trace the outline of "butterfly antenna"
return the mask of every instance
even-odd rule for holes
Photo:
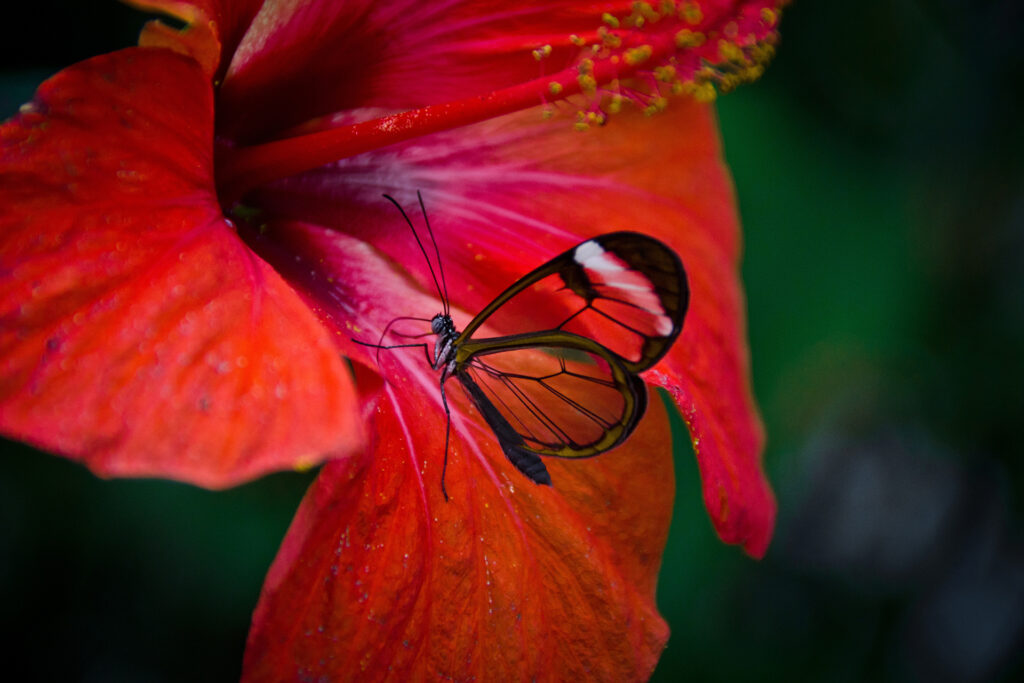
[[[412,222],[402,207],[394,198],[387,194],[381,195],[393,204],[399,211],[409,227],[417,243],[426,262],[437,291],[445,307],[446,315],[447,313],[447,299],[442,290],[423,244]],[[440,261],[438,264],[440,269]]]
[[[423,200],[421,192],[417,189],[417,196],[428,232],[434,247],[440,277],[444,292],[443,296],[444,314],[449,316],[449,301],[446,280],[443,270],[443,262],[440,256],[439,249],[436,239],[433,234]]]

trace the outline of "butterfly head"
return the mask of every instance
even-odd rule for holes
[[[431,327],[433,334],[445,337],[452,336],[455,332],[455,328],[454,323],[450,315],[439,313],[432,318],[431,323]]]

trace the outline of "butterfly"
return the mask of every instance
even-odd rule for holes
[[[417,230],[401,205],[390,195],[383,195],[402,213],[430,270],[443,310],[431,318],[403,317],[390,321],[377,344],[352,340],[379,350],[422,346],[429,365],[440,372],[440,392],[447,420],[441,487],[446,501],[448,497],[444,484],[452,419],[445,389],[447,380],[455,377],[494,434],[504,454],[519,471],[535,483],[550,486],[553,482],[541,457],[582,458],[599,455],[623,443],[635,429],[647,407],[647,389],[639,374],[650,368],[666,354],[681,332],[690,298],[685,270],[678,254],[657,239],[635,232],[612,232],[588,239],[522,276],[481,311],[460,333],[453,322],[439,249],[432,233],[421,194],[416,192],[438,266],[436,273]],[[406,320],[429,322],[430,332],[435,338],[432,354],[427,343],[381,345],[393,323]]]

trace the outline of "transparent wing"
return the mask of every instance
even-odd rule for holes
[[[663,356],[680,333],[688,304],[689,291],[683,266],[676,253],[659,241],[638,233],[615,232],[588,240],[543,265],[517,281],[474,318],[461,334],[457,345],[467,344],[482,325],[499,335],[566,332],[595,341],[617,357],[626,371],[636,373],[649,368]]]
[[[469,359],[456,370],[466,387],[466,377],[479,391],[467,386],[469,393],[490,423],[506,451],[513,445],[541,455],[568,457],[586,457],[599,454],[621,443],[633,430],[646,408],[646,390],[641,379],[624,368],[618,357],[590,340],[563,332],[535,335],[524,335],[469,342]],[[495,419],[494,410],[501,416]]]

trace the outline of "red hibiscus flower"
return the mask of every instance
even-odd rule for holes
[[[644,379],[668,390],[692,433],[711,519],[722,538],[760,557],[770,540],[775,506],[760,467],[761,429],[749,392],[741,291],[737,277],[739,226],[711,109],[700,101],[758,75],[776,29],[776,2],[586,3],[576,1],[317,2],[137,0],[188,22],[183,32],[151,23],[137,47],[88,60],[56,74],[0,131],[0,423],[4,433],[78,460],[103,476],[162,476],[212,487],[230,486],[273,470],[325,464],[300,508],[264,585],[245,656],[244,675],[252,680],[490,678],[623,680],[649,676],[669,635],[653,598],[675,488],[665,412],[656,399],[628,443],[596,459],[548,463],[555,487],[535,486],[512,467],[465,395],[449,391],[453,417],[445,502],[439,485],[446,427],[435,374],[415,349],[376,353],[351,339],[372,340],[398,315],[430,316],[440,310],[427,264],[384,192],[410,207],[422,189],[442,259],[456,323],[461,326],[518,276],[591,236],[617,229],[647,232],[674,248],[687,266],[691,308],[676,346]]]

